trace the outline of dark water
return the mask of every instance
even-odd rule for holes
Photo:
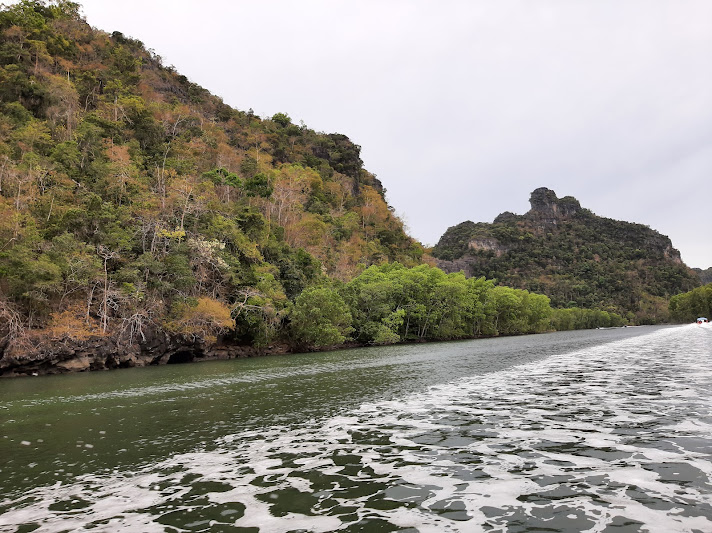
[[[0,531],[135,531],[139,532],[226,531],[288,532],[293,531],[470,531],[712,532],[712,328],[686,326],[670,328],[628,328],[449,343],[361,349],[326,353],[0,381]]]

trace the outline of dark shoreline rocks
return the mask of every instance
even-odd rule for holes
[[[225,339],[219,339],[214,343],[206,343],[200,339],[193,339],[170,335],[164,332],[155,331],[149,333],[139,342],[125,342],[111,336],[95,336],[80,340],[65,339],[46,340],[35,346],[15,347],[3,351],[0,355],[0,377],[32,376],[124,368],[141,367],[155,365],[184,363],[198,361],[234,359],[290,353],[289,345],[278,343],[264,347],[240,345]]]
[[[59,339],[28,350],[7,350],[0,353],[0,378],[23,377],[133,368],[169,364],[176,364],[303,353],[360,348],[372,345],[353,341],[338,345],[307,349],[277,342],[264,347],[237,344],[229,339],[220,339],[216,342],[208,344],[201,340],[194,340],[169,335],[164,332],[154,332],[139,343],[123,343],[110,336],[97,336],[82,340]],[[422,344],[430,341],[419,339],[398,344]]]

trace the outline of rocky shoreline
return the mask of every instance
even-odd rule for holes
[[[146,334],[144,339],[139,342],[128,343],[111,336],[95,336],[79,340],[65,339],[46,340],[34,346],[15,346],[0,351],[0,377],[36,376],[41,375],[150,366],[212,360],[222,360],[288,353],[292,351],[287,344],[275,344],[263,347],[236,344],[228,339],[219,339],[213,343],[207,343],[201,339],[193,340],[169,334],[162,331],[154,331]]]

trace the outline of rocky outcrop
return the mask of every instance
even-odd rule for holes
[[[226,339],[220,339],[215,343],[207,344],[200,340],[195,340],[169,335],[162,331],[148,331],[140,342],[127,343],[110,336],[96,336],[85,339],[47,339],[34,343],[30,342],[16,343],[0,354],[0,377],[28,375],[57,374],[63,373],[136,367],[164,364],[173,364],[209,360],[220,360],[288,353],[289,347],[284,344],[277,344],[262,348],[235,344]]]
[[[435,259],[435,266],[447,273],[463,272],[467,278],[474,277],[476,270],[476,262],[469,256],[465,256],[460,258],[451,260]]]
[[[474,238],[468,243],[468,247],[472,250],[478,250],[494,252],[495,256],[499,257],[506,252],[508,248],[500,243],[497,239],[493,238]]]
[[[664,246],[663,253],[664,257],[670,260],[678,265],[684,265],[679,251],[673,247],[671,242],[669,242]]]
[[[563,219],[567,219],[572,217],[579,213],[582,209],[578,200],[570,196],[558,199],[554,191],[545,187],[541,187],[533,191],[530,196],[530,200],[531,210],[524,216],[530,219],[540,220],[547,225],[556,225]]]
[[[520,216],[508,211],[506,211],[496,216],[493,222],[494,224],[514,222],[522,217]]]

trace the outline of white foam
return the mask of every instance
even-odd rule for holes
[[[712,531],[711,483],[712,463],[709,455],[686,447],[685,437],[712,444],[712,428],[707,421],[712,391],[712,361],[708,338],[689,336],[689,328],[668,328],[646,335],[550,358],[495,373],[465,378],[398,399],[364,404],[350,413],[297,426],[268,426],[223,437],[216,443],[219,449],[178,455],[131,473],[79,476],[67,483],[33,490],[34,502],[18,505],[0,517],[0,526],[39,522],[43,531],[86,530],[103,520],[108,522],[93,531],[163,531],[145,509],[177,500],[192,489],[182,481],[187,474],[231,487],[223,492],[209,492],[203,496],[212,504],[241,503],[246,511],[233,525],[277,533],[294,530],[333,531],[343,526],[342,520],[329,511],[335,505],[352,508],[357,522],[376,517],[403,528],[413,527],[421,531],[477,531],[486,527],[501,531],[513,516],[546,521],[548,525],[586,517],[592,533],[602,532],[618,517],[641,522],[645,531]],[[272,515],[273,503],[283,498],[284,490],[315,495],[311,509],[293,509],[280,516]],[[50,503],[79,497],[89,505],[72,516],[49,510]],[[353,494],[349,487],[376,482],[390,488],[378,494]],[[391,510],[372,505],[372,500],[387,498],[402,503]],[[685,470],[676,471],[677,464],[694,471],[700,480],[684,480]],[[340,462],[350,456],[348,468]],[[375,442],[363,435],[378,435]],[[453,511],[459,520],[447,518]],[[12,500],[0,504],[12,507]]]

